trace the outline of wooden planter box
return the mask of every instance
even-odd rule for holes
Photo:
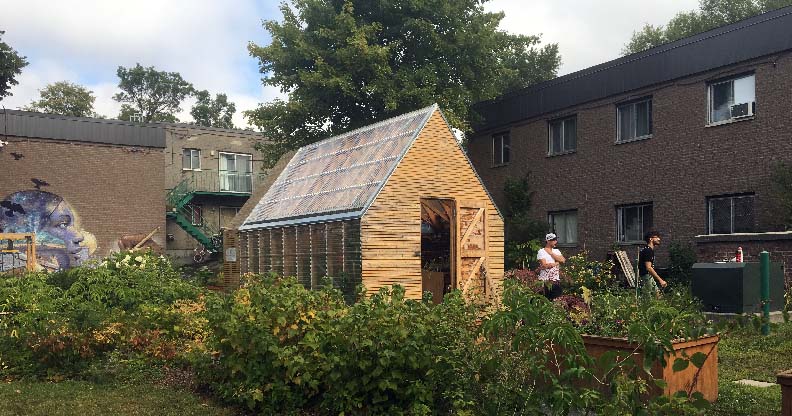
[[[662,367],[656,362],[650,371],[656,379],[662,379],[667,383],[667,387],[661,391],[658,387],[654,388],[653,394],[672,395],[681,390],[687,391],[693,382],[697,369],[692,363],[684,370],[675,373],[672,368],[675,358],[681,358],[684,350],[689,357],[698,352],[709,355],[702,368],[693,391],[701,392],[706,400],[712,402],[716,400],[718,395],[718,355],[717,344],[719,340],[719,336],[709,336],[690,341],[681,341],[673,344],[674,355],[666,357],[667,365]],[[617,338],[583,335],[583,340],[588,354],[594,358],[598,358],[608,351],[617,351],[626,355],[620,355],[621,359],[632,353],[638,354],[637,361],[638,365],[642,364],[643,353],[641,349],[636,350],[636,344],[628,342],[626,338]]]
[[[781,416],[792,416],[792,370],[788,370],[777,375],[777,383],[781,385],[782,397],[782,409]]]

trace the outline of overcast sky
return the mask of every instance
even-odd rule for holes
[[[213,94],[224,92],[237,107],[234,123],[245,127],[241,112],[280,95],[276,88],[262,86],[256,60],[248,55],[247,43],[267,44],[270,38],[261,25],[262,20],[281,18],[277,0],[238,0],[233,2],[212,0],[138,0],[133,2],[114,0],[0,0],[0,30],[7,31],[2,39],[27,58],[30,63],[18,78],[19,84],[12,89],[13,96],[3,99],[0,104],[7,108],[19,108],[38,98],[38,90],[50,83],[66,80],[80,84],[93,91],[96,97],[95,111],[109,117],[116,117],[121,106],[111,99],[117,91],[117,66],[131,67],[138,63],[162,70],[178,72],[198,89],[207,89]],[[528,2],[524,0],[493,0],[486,5],[487,11],[505,11],[502,29],[515,33],[541,34],[544,43],[558,43],[563,61],[559,76],[616,58],[632,33],[645,23],[664,24],[679,11],[695,9],[699,0],[545,0]],[[182,106],[181,121],[191,121],[189,114],[192,100]]]

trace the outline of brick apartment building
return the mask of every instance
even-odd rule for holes
[[[193,125],[164,123],[165,139],[165,185],[168,205],[167,224],[168,254],[184,263],[191,263],[197,247],[203,246],[212,252],[221,249],[218,241],[212,241],[212,237],[220,234],[220,230],[227,227],[267,174],[262,170],[262,164],[254,145],[262,139],[261,134],[253,131],[212,128]]]
[[[664,243],[657,256],[661,267],[667,260],[669,242],[692,243],[702,261],[732,257],[737,246],[744,246],[747,261],[756,261],[759,250],[772,250],[772,259],[792,265],[792,238],[774,214],[770,180],[772,167],[779,162],[792,162],[792,7],[787,7],[557,78],[473,107],[483,118],[469,142],[469,156],[499,205],[504,203],[504,180],[528,176],[533,196],[531,210],[533,217],[547,220],[568,252],[587,250],[596,258],[605,258],[606,252],[616,247],[628,248],[632,257],[646,230],[655,228],[664,234]]]
[[[104,257],[125,244],[134,244],[156,229],[147,245],[163,247],[165,243],[165,200],[163,196],[165,135],[162,128],[150,125],[137,125],[119,121],[72,117],[2,109],[0,113],[0,213],[0,233],[36,233],[38,265],[49,270],[72,267],[92,258]],[[8,261],[12,256],[7,254],[2,257],[0,271],[19,267]]]
[[[79,224],[68,225],[84,239],[79,243],[68,243],[43,231],[35,230],[54,246],[71,246],[67,251],[80,251],[78,263],[93,257],[102,257],[157,229],[150,242],[182,262],[191,262],[196,248],[202,245],[210,252],[219,249],[219,242],[212,240],[229,223],[266,174],[261,170],[261,161],[253,159],[255,144],[262,136],[251,131],[211,128],[185,124],[157,123],[147,124],[113,120],[73,117],[14,110],[0,110],[0,139],[5,143],[0,150],[0,200],[5,204],[0,210],[0,229],[20,229],[21,225],[10,222],[22,218],[8,208],[24,199],[41,211],[55,202],[69,208],[72,221],[80,220]],[[50,262],[51,268],[65,268],[66,259],[61,259],[60,265]]]

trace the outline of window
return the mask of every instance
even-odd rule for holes
[[[202,208],[200,205],[188,204],[185,207],[190,216],[190,220],[192,225],[197,226],[201,226],[203,223]]]
[[[709,124],[722,122],[752,116],[755,109],[755,79],[753,74],[708,84],[708,103],[709,111],[708,122]]]
[[[650,137],[652,133],[652,103],[651,98],[620,105],[617,108],[617,142],[625,142]]]
[[[568,118],[550,121],[548,125],[549,134],[548,151],[548,155],[555,155],[570,152],[576,150],[576,116],[568,117]]]
[[[200,150],[196,149],[182,149],[182,170],[200,170]]]
[[[241,154],[220,152],[219,157],[220,191],[248,193],[252,192],[252,156],[249,154]]]
[[[653,228],[653,206],[650,202],[646,204],[640,204],[617,207],[617,237],[619,242],[636,242],[643,241],[644,234]]]
[[[510,137],[508,133],[501,133],[493,136],[493,166],[498,166],[508,164],[510,160]]]
[[[710,234],[725,234],[749,232],[754,232],[754,195],[738,195],[736,196],[714,197],[708,198],[708,228]]]
[[[552,231],[557,235],[559,244],[577,244],[577,210],[570,210],[572,211],[554,212],[550,212],[548,215],[548,221],[552,227]]]

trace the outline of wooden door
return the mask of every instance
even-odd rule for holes
[[[467,297],[475,297],[480,295],[489,296],[492,292],[492,284],[487,275],[487,239],[486,206],[484,201],[467,201],[461,200],[457,202],[456,217],[456,284]]]

